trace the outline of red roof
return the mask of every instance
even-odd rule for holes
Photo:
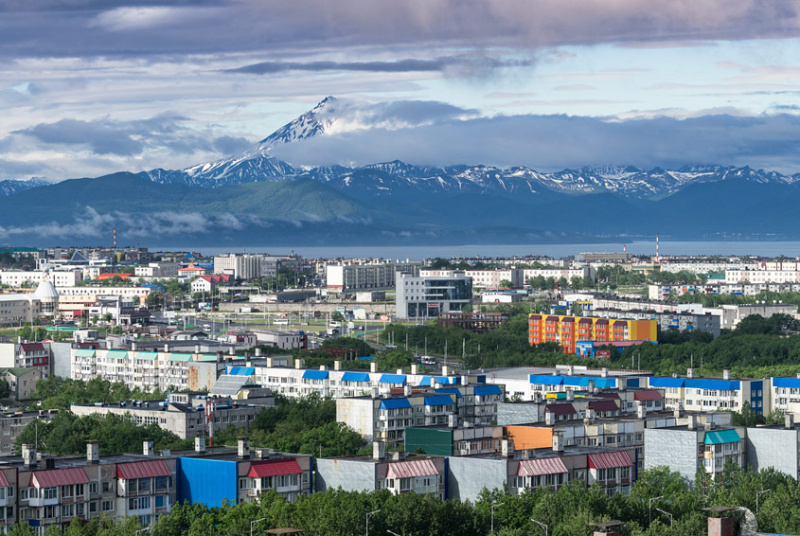
[[[5,472],[0,471],[0,487],[9,487],[10,485],[4,473]]]
[[[602,392],[594,394],[592,396],[596,397],[609,399],[620,400],[618,393],[614,392]]]
[[[633,466],[630,456],[625,451],[615,451],[588,455],[588,459],[589,467],[595,469],[603,469],[624,467]]]
[[[43,351],[46,349],[42,343],[23,343],[19,345],[23,352],[39,351]]]
[[[38,488],[54,487],[56,486],[76,484],[88,484],[89,480],[83,468],[66,468],[60,469],[37,471],[33,473],[30,486]]]
[[[571,403],[562,403],[560,404],[550,404],[546,405],[546,412],[554,413],[557,415],[564,415],[575,414],[577,413],[574,407]]]
[[[657,390],[644,390],[640,391],[636,391],[634,394],[634,399],[639,401],[662,400],[662,394]]]
[[[589,402],[589,408],[595,411],[603,412],[616,411],[620,409],[617,404],[614,400],[608,399],[602,400],[594,400]]]
[[[402,478],[437,475],[440,474],[433,461],[429,459],[419,460],[396,462],[390,464],[386,474],[387,478]]]
[[[169,476],[170,472],[166,464],[163,460],[152,460],[146,461],[117,464],[117,477],[128,480],[132,479],[147,478],[162,476]]]
[[[522,460],[518,468],[517,476],[535,476],[564,473],[568,472],[568,470],[560,458],[555,457],[529,460]]]
[[[278,458],[278,459],[253,462],[247,476],[251,478],[271,477],[272,476],[292,474],[300,474],[303,472],[295,458]]]

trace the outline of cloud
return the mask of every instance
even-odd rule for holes
[[[390,0],[342,0],[334,3],[327,0],[215,0],[206,2],[168,1],[113,2],[68,0],[59,2],[6,0],[0,4],[0,54],[15,56],[157,55],[170,54],[227,53],[250,51],[355,50],[361,47],[401,47],[445,50],[502,47],[519,50],[562,45],[608,43],[644,44],[677,43],[791,37],[797,36],[800,7],[795,0],[682,0],[654,3],[650,0],[574,0],[541,0],[532,5],[529,0],[478,1],[451,0],[398,2]]]
[[[621,121],[599,118],[553,115],[502,116],[455,121],[445,121],[426,126],[391,131],[378,129],[347,133],[337,136],[311,138],[303,142],[274,147],[273,154],[292,163],[310,165],[353,163],[359,165],[398,159],[412,163],[429,165],[484,164],[506,167],[522,165],[545,171],[604,164],[629,164],[644,168],[661,167],[675,168],[690,164],[747,165],[794,173],[800,170],[800,117],[787,114],[767,115],[754,117],[719,114],[681,119],[661,116]]]

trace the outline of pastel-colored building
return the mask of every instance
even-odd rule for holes
[[[558,343],[563,349],[565,353],[575,354],[578,341],[657,341],[657,323],[653,320],[628,320],[541,314],[530,314],[529,319],[529,344],[534,345],[549,342]]]

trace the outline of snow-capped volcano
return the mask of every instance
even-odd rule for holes
[[[278,129],[267,137],[258,142],[258,148],[268,148],[279,144],[290,143],[306,139],[333,131],[344,110],[354,108],[354,102],[338,99],[332,96],[328,96],[319,103],[312,109]]]

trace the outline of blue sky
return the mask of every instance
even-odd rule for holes
[[[188,0],[0,0],[0,105],[5,112],[0,127],[0,179],[23,179],[35,176],[56,180],[127,170],[185,167],[239,152],[330,95],[372,104],[422,101],[464,113],[432,115],[429,121],[401,117],[403,109],[419,114],[420,107],[396,106],[396,126],[385,122],[374,132],[355,132],[279,153],[295,163],[362,163],[395,157],[426,164],[483,163],[505,166],[521,164],[542,170],[600,164],[671,165],[710,163],[761,167],[799,173],[800,4],[789,0],[678,0],[663,3],[646,0],[488,0],[330,1]]]

